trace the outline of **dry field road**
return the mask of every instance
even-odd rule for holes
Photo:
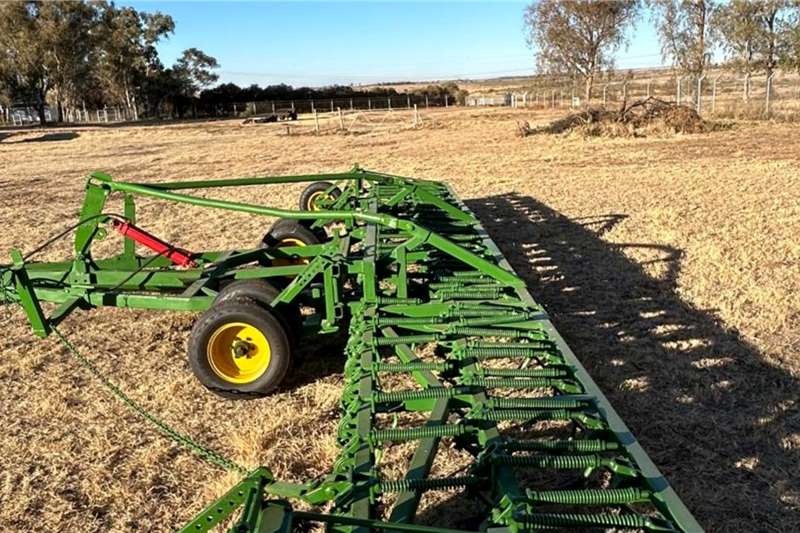
[[[422,128],[353,135],[283,135],[270,125],[241,126],[238,121],[0,133],[0,250],[29,249],[77,220],[86,174],[101,169],[121,179],[149,181],[342,171],[354,165],[395,174],[447,180],[474,210],[622,416],[700,522],[710,531],[800,531],[800,127],[792,123],[742,123],[709,134],[615,139],[550,136],[515,137],[517,119],[542,120],[532,112],[503,110],[445,110],[424,115]],[[179,526],[236,481],[166,440],[104,391],[54,339],[36,340],[18,308],[0,311],[0,531],[169,531]],[[333,440],[343,356],[334,342],[310,351],[282,391],[262,401],[229,402],[211,395],[190,375],[184,348],[193,317],[185,314],[107,309],[73,314],[60,329],[133,397],[172,424],[247,466],[266,464],[283,479],[307,479],[327,471],[337,451]],[[143,227],[191,251],[254,245],[270,222],[245,215],[144,202],[138,221]],[[289,207],[296,205],[297,188],[228,190],[225,197]],[[447,524],[435,502],[427,502],[426,521]],[[67,257],[68,242],[51,249],[43,259]]]

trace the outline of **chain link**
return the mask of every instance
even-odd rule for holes
[[[243,476],[248,474],[248,470],[217,452],[197,442],[190,437],[174,429],[161,419],[149,412],[137,402],[126,394],[100,371],[98,367],[78,351],[75,347],[55,326],[50,326],[53,332],[72,355],[85,368],[115,396],[134,412],[149,422],[165,435],[181,446],[191,451],[207,462],[220,467],[228,471],[235,472]]]

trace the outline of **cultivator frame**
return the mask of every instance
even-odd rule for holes
[[[500,532],[571,528],[610,528],[655,531],[702,531],[699,525],[651,461],[475,217],[446,184],[355,169],[347,173],[150,184],[123,183],[97,172],[88,179],[86,197],[75,239],[75,259],[61,263],[27,263],[19,251],[12,252],[13,267],[0,277],[7,298],[21,302],[36,334],[45,336],[74,309],[104,306],[201,311],[211,308],[222,283],[236,279],[289,279],[271,303],[273,310],[301,303],[316,310],[305,322],[305,332],[327,333],[346,325],[349,329],[337,439],[341,452],[330,473],[302,484],[278,481],[266,467],[258,468],[184,527],[183,532],[208,532],[243,507],[235,532],[286,531],[317,522],[337,531],[378,530],[440,532],[453,530],[414,524],[421,497],[432,491],[455,490],[482,503],[485,510],[469,528]],[[318,245],[191,254],[191,265],[175,266],[166,253],[140,258],[131,240],[117,257],[96,261],[91,254],[92,241],[103,236],[103,223],[136,220],[135,196],[305,221],[312,229],[337,224],[329,241]],[[187,195],[182,190],[310,182],[328,179],[342,184],[342,194],[315,211],[293,211]],[[381,460],[399,444],[417,441],[404,477],[389,480],[381,472]],[[469,458],[459,474],[435,475],[435,459],[447,444]],[[124,215],[103,214],[107,197],[115,192],[124,196]],[[59,305],[49,316],[42,311],[41,300]],[[302,502],[315,511],[297,511],[289,500]],[[387,494],[397,494],[391,507]]]

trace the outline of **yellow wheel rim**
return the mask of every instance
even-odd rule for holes
[[[314,211],[319,211],[323,208],[317,205],[317,202],[324,197],[328,197],[325,191],[318,191],[313,193],[309,197],[308,203],[309,207],[309,210]]]
[[[309,260],[306,258],[289,259],[285,258],[277,258],[272,260],[272,266],[280,266],[297,265],[308,264]],[[276,245],[277,248],[288,247],[305,247],[306,243],[299,239],[295,238],[285,238]]]
[[[269,342],[263,333],[252,325],[242,322],[230,322],[222,325],[214,331],[207,344],[207,358],[212,369],[219,377],[228,382],[240,384],[250,383],[258,379],[269,367],[271,356],[271,351]]]

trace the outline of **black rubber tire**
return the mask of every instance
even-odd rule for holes
[[[276,389],[284,379],[291,365],[291,350],[289,340],[281,321],[270,311],[260,306],[253,300],[239,298],[226,301],[212,307],[200,316],[193,326],[188,343],[188,356],[191,369],[198,381],[215,394],[230,399],[252,399],[265,396]],[[269,365],[262,375],[250,383],[240,384],[229,382],[220,377],[212,368],[208,360],[207,346],[212,334],[224,324],[231,322],[243,322],[255,327],[268,339],[270,350],[270,360]]]
[[[313,195],[326,191],[335,185],[333,183],[325,181],[319,181],[311,184],[302,192],[299,198],[299,209],[306,211],[311,211],[310,201]],[[339,198],[343,192],[338,187],[334,187],[329,194],[334,200]]]
[[[290,219],[278,219],[262,239],[261,247],[271,248],[277,246],[285,239],[296,239],[308,245],[320,244],[321,241],[313,231],[298,221]]]
[[[280,226],[298,224],[298,223],[307,228],[315,235],[320,243],[327,242],[330,238],[324,226],[323,227],[311,228],[312,224],[314,224],[315,220],[305,220],[283,219],[278,219],[273,225],[270,230],[271,231]]]
[[[215,299],[213,305],[216,306],[228,301],[245,298],[252,300],[264,308],[273,312],[282,323],[287,332],[292,346],[296,346],[298,337],[302,327],[302,316],[296,305],[282,304],[273,309],[270,304],[282,290],[265,279],[235,280],[222,288]]]

